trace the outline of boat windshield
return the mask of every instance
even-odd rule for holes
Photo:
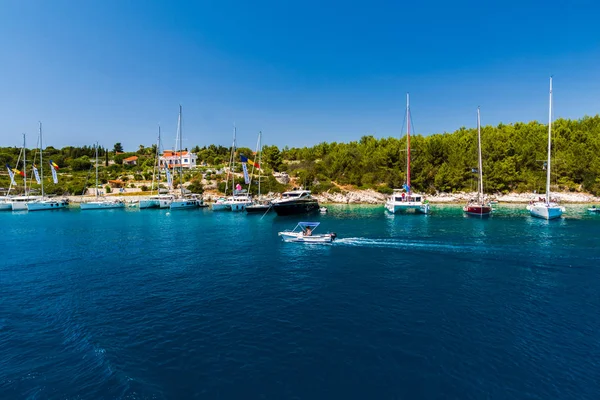
[[[284,198],[295,198],[300,196],[302,194],[298,193],[283,193],[282,196]]]

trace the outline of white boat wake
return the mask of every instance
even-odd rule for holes
[[[403,249],[426,249],[464,252],[465,250],[472,251],[490,250],[475,245],[455,244],[414,240],[384,239],[353,237],[354,238],[340,238],[332,242],[336,245],[340,245],[354,247],[392,248]]]

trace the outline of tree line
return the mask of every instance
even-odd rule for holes
[[[376,138],[372,136],[364,136],[359,140],[346,143],[323,142],[310,147],[294,148],[271,146],[262,146],[263,171],[268,174],[272,171],[286,172],[297,178],[296,182],[310,188],[314,191],[337,190],[337,185],[349,185],[360,188],[370,188],[386,193],[406,182],[406,137]],[[484,189],[486,193],[537,191],[541,193],[545,190],[547,139],[548,125],[533,121],[528,123],[503,124],[482,127],[482,142]],[[426,135],[411,135],[411,182],[414,190],[429,193],[474,190],[476,175],[472,172],[477,166],[477,129],[463,127],[452,133]],[[600,196],[600,115],[574,120],[559,119],[553,123],[552,185],[554,190],[583,191]],[[62,167],[66,167],[73,171],[85,171],[91,168],[95,152],[94,146],[70,147],[59,149],[48,147],[44,150],[44,157],[52,160]],[[121,143],[116,143],[111,152],[108,148],[99,148],[100,163],[109,166],[109,158],[118,165],[111,166],[116,175],[123,159],[132,155],[139,155],[137,169],[150,170],[155,163],[156,145],[146,147],[141,144],[136,152],[123,153]],[[212,166],[228,165],[231,148],[217,145],[192,147],[191,151],[197,154],[199,162]],[[14,166],[20,151],[18,147],[0,148],[0,164]],[[254,152],[248,147],[237,148],[236,161],[240,154],[255,158]],[[28,151],[28,164],[34,160],[35,152]],[[8,176],[0,176],[1,181],[7,180]]]

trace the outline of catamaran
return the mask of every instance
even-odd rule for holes
[[[484,201],[483,186],[482,159],[481,142],[480,115],[480,110],[478,106],[477,113],[477,122],[478,144],[478,174],[479,178],[478,181],[478,199],[472,200],[463,207],[463,211],[469,215],[478,216],[489,216],[492,212],[492,207],[488,204],[486,205]]]
[[[182,145],[182,107],[180,104],[179,111],[178,124],[176,146],[177,148],[177,139],[179,143],[179,172],[180,188],[181,192],[179,197],[172,200],[170,204],[170,209],[185,209],[194,208],[198,206],[198,201],[194,198],[184,198],[183,177],[183,171],[182,152],[183,154]]]
[[[427,214],[430,209],[428,201],[424,200],[424,196],[413,192],[411,187],[410,174],[410,133],[411,119],[409,98],[409,94],[407,93],[406,117],[407,123],[407,167],[406,182],[403,186],[403,189],[393,189],[392,195],[387,200],[385,206],[386,210],[392,213],[411,211]]]
[[[125,203],[120,199],[116,199],[100,198],[98,188],[98,167],[99,163],[98,154],[98,143],[96,143],[95,146],[95,201],[84,202],[80,203],[81,210],[95,210],[106,209],[125,208]]]
[[[552,77],[550,77],[549,106],[548,140],[547,157],[546,197],[543,201],[530,202],[530,203],[527,207],[533,217],[541,218],[549,220],[552,219],[560,218],[565,210],[564,207],[560,206],[555,202],[551,200],[550,188],[551,174],[551,144],[552,116]]]
[[[314,230],[321,224],[318,222],[299,222],[292,231],[283,231],[278,233],[284,242],[318,243],[330,243],[337,238],[337,233],[314,234]]]
[[[40,179],[41,189],[41,198],[26,203],[28,211],[38,211],[59,209],[64,208],[68,205],[68,201],[64,199],[57,200],[53,199],[49,199],[45,197],[44,186],[44,179],[43,146],[42,123],[39,121],[39,141],[40,163],[40,169],[41,175]],[[55,166],[50,163],[50,166],[54,181],[58,182]]]

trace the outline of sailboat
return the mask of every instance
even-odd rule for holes
[[[547,157],[547,165],[546,194],[545,200],[534,202],[532,201],[527,207],[533,217],[541,218],[549,220],[552,219],[560,218],[565,210],[564,207],[560,206],[555,202],[551,201],[550,189],[551,173],[551,144],[552,116],[552,77],[550,77],[549,106],[548,140]]]
[[[424,200],[424,196],[413,192],[411,187],[410,176],[410,125],[411,121],[410,114],[410,109],[409,94],[407,93],[406,113],[407,127],[407,173],[406,182],[403,186],[403,189],[393,189],[393,194],[386,200],[385,209],[390,212],[393,213],[412,211],[426,214],[429,213],[429,205],[428,201]]]
[[[100,198],[98,188],[98,167],[99,163],[98,154],[98,143],[96,143],[95,148],[95,172],[96,176],[95,183],[95,200],[88,202],[82,202],[80,205],[81,210],[94,210],[105,209],[124,208],[125,204],[122,200],[116,199]]]
[[[482,161],[481,139],[480,116],[480,110],[478,106],[477,113],[477,122],[478,144],[478,173],[479,177],[478,182],[478,198],[469,202],[462,210],[469,215],[480,216],[488,216],[491,214],[492,210],[491,206],[484,203],[483,184]]]
[[[26,203],[28,211],[38,211],[59,209],[64,208],[68,205],[68,201],[64,199],[58,200],[53,199],[49,199],[45,197],[44,186],[44,176],[43,149],[43,145],[42,124],[43,123],[39,122],[39,141],[40,163],[40,169],[41,175],[40,179],[41,189],[41,198],[36,200],[31,201]],[[57,172],[53,170],[53,176]]]
[[[272,208],[271,204],[267,201],[261,200],[261,167],[262,169],[261,158],[262,154],[261,141],[262,132],[259,132],[258,138],[257,149],[256,155],[258,160],[258,164],[254,163],[255,166],[258,171],[258,181],[257,179],[258,191],[257,197],[251,204],[246,206],[246,212],[250,214],[259,213],[263,214],[271,210]]]
[[[23,169],[21,175],[23,176],[24,192],[22,196],[15,196],[8,199],[3,203],[0,204],[0,209],[10,210],[15,211],[27,211],[27,202],[33,201],[41,198],[38,196],[32,196],[28,194],[27,185],[27,177],[26,148],[26,136],[27,135],[23,134],[23,145],[21,153],[19,157],[23,156]],[[18,169],[19,160],[17,163],[17,167]]]
[[[169,194],[160,194],[160,190],[159,188],[156,195],[152,195],[154,186],[157,169],[160,169],[160,162],[159,157],[161,149],[161,136],[160,125],[158,128],[158,136],[157,147],[155,155],[156,162],[155,162],[153,170],[153,176],[152,181],[151,192],[149,197],[140,199],[139,204],[139,209],[156,208],[169,208],[171,203],[173,199],[173,195]]]
[[[179,143],[179,167],[180,189],[180,197],[173,199],[170,205],[170,209],[184,209],[193,208],[198,206],[198,202],[196,199],[188,198],[184,197],[183,179],[183,175],[182,148],[182,107],[180,104],[179,109],[178,126],[176,144],[177,148],[177,140]]]

